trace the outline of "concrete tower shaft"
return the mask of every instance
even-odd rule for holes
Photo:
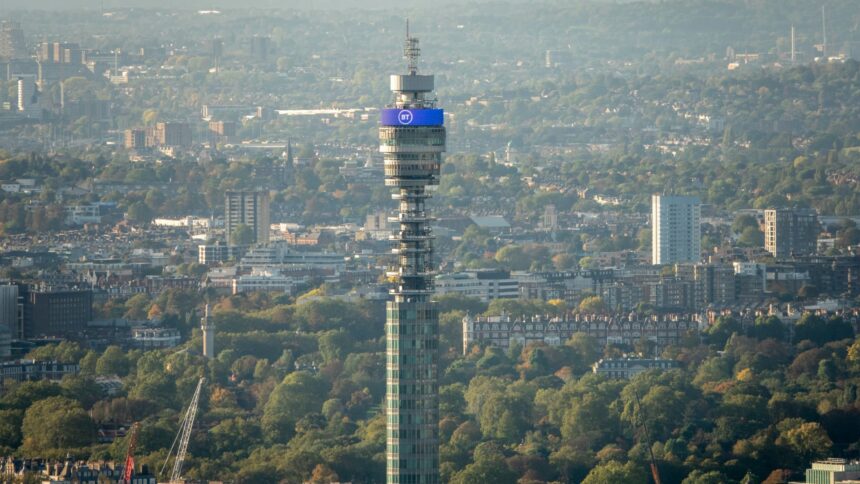
[[[438,315],[431,298],[433,294],[433,238],[430,226],[432,219],[426,205],[429,195],[426,186],[438,184],[442,154],[445,150],[444,114],[431,96],[434,86],[434,76],[417,74],[418,40],[407,34],[404,53],[408,61],[408,74],[391,76],[392,103],[382,111],[379,130],[380,148],[384,158],[385,185],[399,189],[392,197],[399,202],[399,213],[390,220],[399,226],[390,239],[395,243],[392,251],[397,257],[397,265],[388,275],[394,282],[393,296],[387,307],[386,333],[387,349],[386,377],[387,457],[387,482],[393,484],[439,483],[438,428]]]

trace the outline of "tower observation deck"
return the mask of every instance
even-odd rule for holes
[[[393,298],[387,303],[386,333],[387,351],[386,356],[387,482],[391,484],[439,483],[437,350],[438,346],[438,313],[431,299],[434,291],[433,280],[431,217],[425,205],[429,196],[425,190],[428,185],[438,185],[440,166],[446,138],[443,111],[437,108],[433,96],[434,76],[418,74],[417,61],[419,54],[418,39],[410,36],[407,30],[404,54],[408,62],[408,74],[390,76],[390,84],[395,100],[381,111],[379,134],[381,152],[384,158],[385,184],[398,190],[391,198],[399,202],[399,214],[390,220],[399,225],[391,238],[398,263],[388,275],[394,281]]]

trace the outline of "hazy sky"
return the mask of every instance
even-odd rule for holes
[[[125,8],[130,7],[204,9],[229,8],[249,8],[310,9],[333,8],[362,9],[374,9],[396,7],[426,6],[443,3],[476,3],[485,2],[490,0],[327,0],[142,0],[1,0],[0,5],[0,12],[12,9],[96,9]],[[514,0],[515,3],[529,0]]]

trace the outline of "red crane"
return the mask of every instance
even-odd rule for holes
[[[131,484],[135,466],[134,457],[134,453],[137,441],[138,432],[140,424],[136,422],[132,426],[130,430],[130,438],[126,455],[123,476],[121,482],[124,484]]]

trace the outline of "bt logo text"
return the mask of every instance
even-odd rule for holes
[[[407,125],[411,124],[413,120],[413,113],[408,110],[403,110],[399,112],[398,117],[400,124]]]

